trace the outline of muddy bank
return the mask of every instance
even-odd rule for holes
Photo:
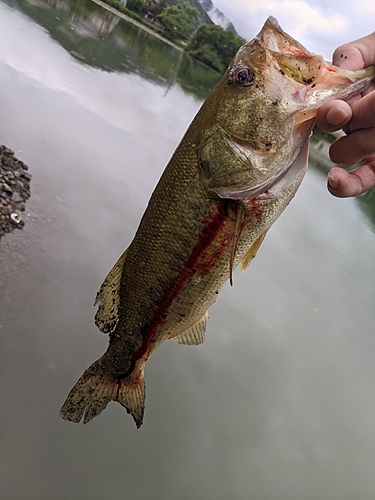
[[[24,224],[22,214],[25,210],[26,206],[26,201],[30,196],[30,186],[31,176],[28,171],[28,166],[14,156],[14,152],[4,146],[0,146],[0,241],[4,234],[9,232],[17,228],[22,228]]]

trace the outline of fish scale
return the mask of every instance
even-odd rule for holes
[[[119,402],[132,416],[138,428],[143,422],[145,394],[144,368],[151,353],[168,338],[182,345],[203,343],[206,328],[208,308],[215,302],[222,287],[230,279],[236,266],[241,262],[243,271],[254,257],[266,233],[294,197],[307,169],[308,142],[319,106],[329,99],[346,98],[366,87],[374,76],[374,68],[352,72],[333,67],[320,56],[311,53],[282,30],[275,19],[269,18],[256,38],[240,48],[218,85],[203,105],[174,153],[154,191],[132,242],[107,276],[97,295],[98,310],[95,319],[97,327],[110,338],[107,352],[87,369],[70,392],[61,410],[61,417],[74,422],[89,421],[100,413],[111,400]]]

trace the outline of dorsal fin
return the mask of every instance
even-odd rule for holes
[[[266,232],[265,232],[255,240],[255,241],[248,250],[244,256],[241,261],[241,272],[244,272],[247,268],[259,249],[266,235]]]
[[[204,316],[197,322],[184,332],[183,333],[172,338],[175,342],[181,345],[198,345],[203,343],[205,335],[207,318],[208,318],[208,312],[206,312]]]
[[[95,323],[96,325],[102,333],[108,333],[112,331],[116,325],[118,319],[120,300],[120,283],[127,252],[127,249],[118,260],[106,277],[96,297],[94,306],[99,304],[98,310],[95,316]]]

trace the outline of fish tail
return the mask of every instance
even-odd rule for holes
[[[60,416],[66,420],[79,423],[83,417],[83,424],[87,423],[100,414],[111,400],[117,401],[126,408],[127,412],[131,414],[138,428],[142,425],[143,421],[145,391],[145,387],[143,373],[139,376],[138,380],[129,382],[126,378],[122,379],[113,374],[105,368],[99,359],[87,369],[69,393],[60,411]]]
[[[114,400],[117,401],[126,408],[127,412],[132,416],[138,429],[142,425],[145,403],[145,382],[142,370],[137,380],[131,382],[127,379],[121,379],[118,383],[117,392]]]

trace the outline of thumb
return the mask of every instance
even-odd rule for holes
[[[335,50],[333,56],[333,64],[342,68],[345,69],[355,70],[362,69],[370,65],[375,64],[375,52],[374,48],[375,44],[375,32],[367,36],[352,42],[342,45]]]

